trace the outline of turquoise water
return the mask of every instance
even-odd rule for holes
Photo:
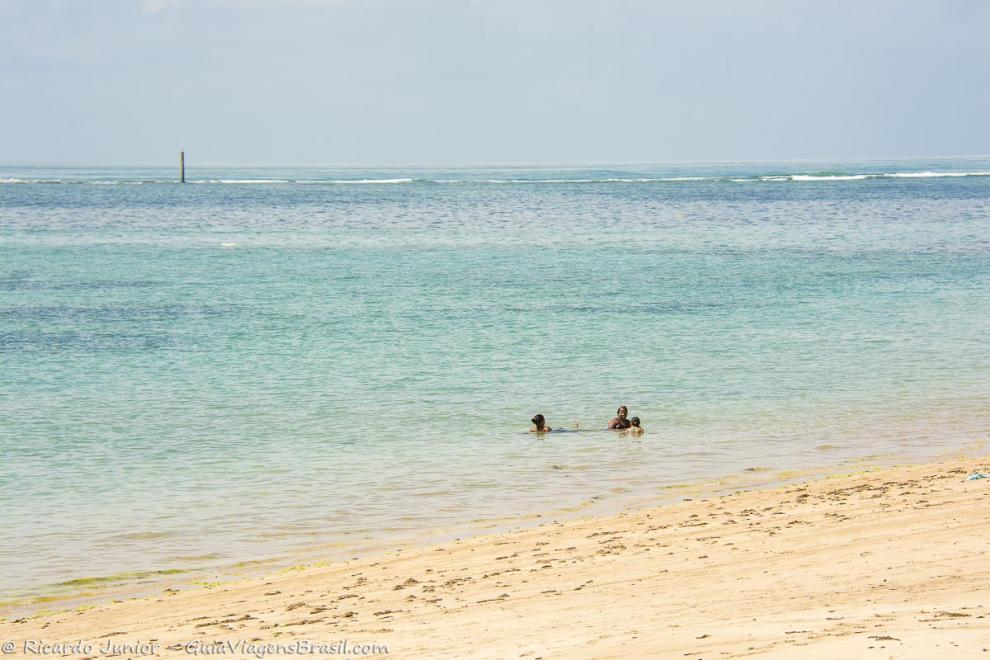
[[[916,460],[986,440],[990,419],[990,160],[552,168],[190,170],[191,184],[174,184],[172,170],[0,168],[0,521],[0,595],[15,595],[68,580],[112,573],[220,565],[327,543],[343,548],[486,520],[654,495],[665,486],[761,467],[787,469],[877,455]],[[649,430],[641,440],[600,431],[622,402]],[[534,437],[525,431],[537,411],[553,426],[580,425],[581,432]]]

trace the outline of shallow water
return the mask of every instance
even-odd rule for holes
[[[703,165],[677,167],[353,170],[339,169],[191,170],[192,185],[176,185],[169,170],[0,168],[0,523],[5,531],[0,592],[9,595],[88,576],[232,563],[323,543],[350,544],[600,501],[649,496],[665,486],[757,468],[791,469],[880,454],[919,459],[986,439],[990,423],[990,161],[955,160],[860,163]],[[648,435],[636,440],[600,431],[621,402],[642,419]],[[537,411],[553,426],[579,424],[583,432],[534,437],[525,430]]]

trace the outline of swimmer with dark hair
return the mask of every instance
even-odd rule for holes
[[[633,435],[637,436],[642,435],[645,431],[640,424],[640,419],[637,417],[633,417],[629,420],[630,422],[630,427],[625,430],[625,433],[629,435]]]
[[[531,418],[532,427],[528,430],[533,433],[545,433],[553,431],[553,429],[547,425],[544,415],[540,414],[537,414]]]
[[[628,407],[622,404],[617,410],[616,417],[609,421],[607,428],[609,430],[624,430],[630,428],[631,424],[630,420],[627,418],[628,414]]]

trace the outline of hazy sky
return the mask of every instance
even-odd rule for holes
[[[334,164],[642,162],[972,155],[990,153],[990,2],[981,0],[0,0],[0,163],[172,164],[180,145],[199,164]]]

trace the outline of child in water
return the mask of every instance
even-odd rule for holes
[[[637,417],[631,417],[630,422],[631,426],[624,432],[629,435],[634,435],[638,436],[643,434],[645,431],[640,424],[640,419]]]
[[[537,414],[530,419],[533,425],[529,430],[530,432],[537,433],[544,433],[551,432],[553,429],[546,424],[546,420],[542,414]]]

